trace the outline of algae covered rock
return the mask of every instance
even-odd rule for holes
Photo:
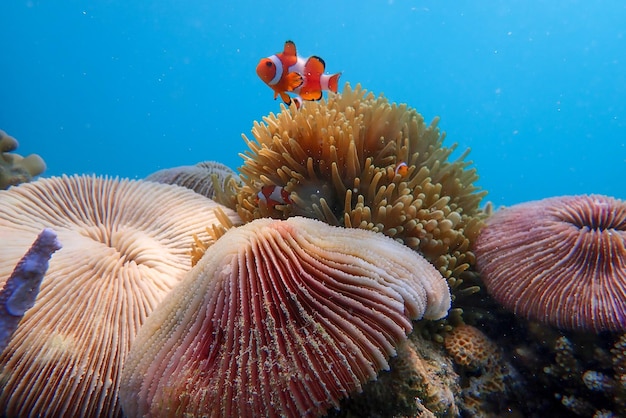
[[[0,189],[5,190],[12,186],[31,181],[35,177],[39,175],[45,171],[46,165],[42,158],[36,154],[32,154],[25,157],[12,153],[19,145],[17,140],[0,129]]]

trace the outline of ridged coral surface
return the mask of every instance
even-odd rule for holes
[[[286,220],[260,219],[229,231],[210,247],[196,266],[150,317],[139,334],[125,366],[121,396],[124,412],[130,416],[178,416],[187,415],[224,417],[237,416],[318,416],[361,387],[381,370],[388,368],[388,358],[396,353],[396,346],[412,328],[411,320],[423,317],[438,319],[446,314],[450,304],[450,294],[444,278],[420,255],[393,240],[370,231],[329,226],[321,222],[299,217]]]
[[[193,234],[204,234],[205,228],[217,220],[213,212],[217,204],[197,194],[179,187],[142,181],[133,181],[91,176],[65,176],[38,180],[0,192],[0,286],[44,226],[55,230],[63,247],[53,255],[34,306],[27,311],[4,352],[0,356],[0,416],[85,416],[112,417],[121,415],[117,394],[121,369],[137,330],[167,292],[176,285],[190,268],[189,250]]]
[[[477,266],[488,289],[495,299],[516,314],[565,329],[591,330],[597,332],[605,330],[626,331],[626,202],[606,196],[596,195],[579,195],[558,197],[520,204],[500,210],[489,219],[476,242]]]

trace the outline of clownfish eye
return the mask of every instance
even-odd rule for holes
[[[266,61],[265,65],[268,67],[273,67],[274,63],[273,65],[273,62],[269,61]]]

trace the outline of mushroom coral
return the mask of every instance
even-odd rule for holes
[[[394,240],[371,231],[330,226],[319,221],[300,217],[292,217],[287,220],[260,219],[229,230],[207,249],[205,255],[146,321],[140,331],[124,366],[120,398],[124,413],[129,416],[209,416],[216,417],[295,416],[319,416],[374,378],[380,370],[389,368],[388,360],[412,328],[412,319],[438,319],[446,315],[450,305],[450,293],[445,280],[427,260]]]
[[[17,149],[18,143],[16,139],[0,130],[0,190],[4,190],[12,186],[31,181],[33,177],[37,176],[45,171],[46,166],[42,158],[38,154],[33,154],[23,157],[17,154],[8,153]]]
[[[244,137],[250,149],[243,156],[245,163],[240,169],[243,186],[232,180],[216,190],[216,200],[236,210],[245,222],[264,217],[285,219],[291,216],[302,216],[321,220],[331,225],[367,229],[383,233],[420,252],[438,268],[454,288],[460,275],[475,261],[470,247],[483,221],[479,205],[484,194],[472,184],[477,178],[476,172],[465,159],[467,151],[453,161],[447,161],[457,146],[443,147],[444,136],[437,127],[438,118],[427,126],[420,114],[405,105],[390,104],[383,96],[377,97],[358,86],[354,90],[347,84],[342,94],[330,95],[327,100],[306,103],[300,108],[283,106],[281,113],[268,115],[261,124],[255,121],[252,140]],[[267,204],[257,196],[263,186],[279,186],[290,194],[291,204]]]
[[[138,328],[170,289],[175,286],[190,268],[189,250],[193,234],[205,234],[205,226],[218,222],[214,212],[219,205],[189,190],[176,186],[143,181],[132,181],[90,176],[65,176],[37,180],[0,192],[0,286],[5,281],[18,261],[41,230],[49,227],[55,230],[63,247],[54,254],[34,306],[27,311],[0,358],[0,416],[121,416],[117,397],[121,367]],[[237,217],[232,211],[224,208],[234,223]]]
[[[595,195],[557,197],[519,204],[498,211],[488,219],[476,242],[477,265],[488,291],[501,304],[516,314],[561,328],[592,331],[626,331],[626,202],[606,196]]]
[[[206,197],[210,198],[214,198],[214,184],[213,175],[217,182],[223,182],[229,178],[237,174],[227,166],[221,163],[213,161],[204,161],[192,166],[181,166],[160,170],[151,174],[145,178],[145,180],[168,184],[175,184],[192,190]]]

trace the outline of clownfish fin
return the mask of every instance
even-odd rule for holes
[[[297,56],[296,47],[294,42],[288,39],[285,43],[283,53],[286,56],[296,57]]]
[[[312,101],[316,101],[321,99],[323,95],[321,90],[319,89],[306,89],[305,91],[304,87],[299,93],[301,100]]]
[[[306,61],[303,72],[305,81],[299,93],[302,99],[307,101],[318,100],[322,99],[322,89],[320,83],[325,67],[324,61],[320,58],[316,56],[312,56]]]
[[[280,96],[284,103],[289,106],[291,104],[292,100],[290,96],[287,93],[283,92],[279,92]]]
[[[287,88],[286,86],[287,91],[292,91],[296,89],[302,85],[304,80],[302,76],[298,73],[296,72],[292,72],[286,75],[287,82]]]
[[[337,94],[338,88],[339,77],[341,76],[341,73],[336,73],[329,78],[328,83],[328,89],[332,92]]]
[[[298,110],[299,109],[301,108],[303,103],[303,99],[299,96],[297,96],[292,99],[294,104]]]
[[[304,73],[305,77],[317,77],[321,76],[324,72],[325,68],[325,63],[323,59],[317,56],[312,56],[305,62]]]
[[[301,100],[310,101],[316,101],[321,99],[322,97],[322,91],[319,89],[311,89],[306,87],[308,86],[304,86],[299,92],[299,96]]]

